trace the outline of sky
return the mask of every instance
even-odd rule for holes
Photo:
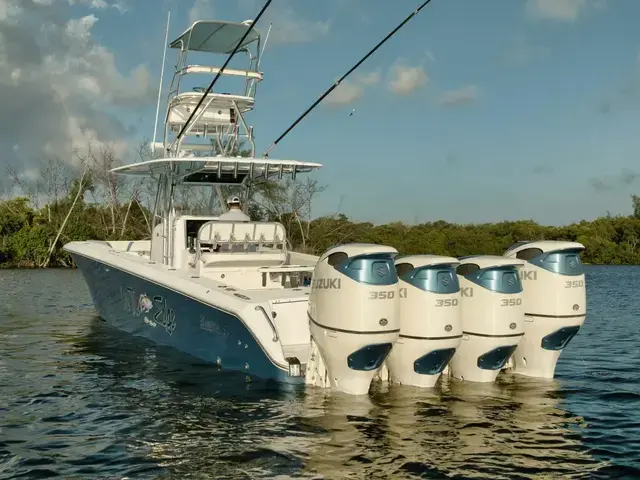
[[[640,13],[639,0],[433,0],[329,96],[271,152],[269,157],[319,162],[325,167],[309,176],[328,188],[314,201],[314,216],[341,212],[353,219],[378,223],[401,221],[411,224],[439,220],[467,223],[528,219],[555,226],[610,214],[630,214],[632,193],[640,193],[640,30],[636,26]],[[73,165],[73,150],[87,144],[110,144],[125,162],[135,161],[135,147],[152,136],[167,16],[171,9],[170,41],[197,19],[245,20],[254,18],[263,3],[251,0],[0,0],[0,106],[3,124],[0,133],[3,162],[19,169],[27,180],[41,176],[43,158],[57,157]],[[420,4],[422,0],[274,0],[257,27],[264,33],[271,22],[273,27],[261,65],[265,78],[258,88],[255,110],[246,116],[254,127],[258,154],[264,151],[312,102]],[[163,103],[177,51],[167,51]],[[224,57],[211,58],[211,64],[223,64]]]

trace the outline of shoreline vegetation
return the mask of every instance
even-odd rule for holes
[[[402,254],[429,254],[459,256],[478,254],[502,255],[506,248],[518,241],[543,239],[576,241],[585,245],[586,250],[581,256],[585,263],[595,265],[640,265],[640,197],[632,195],[632,215],[611,215],[564,226],[545,226],[529,220],[479,224],[453,224],[442,220],[413,225],[396,222],[380,225],[352,220],[341,213],[312,219],[313,200],[326,188],[307,178],[303,181],[276,181],[254,180],[249,187],[249,214],[252,220],[280,221],[286,229],[290,248],[301,252],[319,254],[335,244],[357,242],[381,244],[394,247]],[[151,210],[155,196],[155,184],[147,179],[137,180],[110,174],[109,170],[121,165],[109,147],[102,147],[95,153],[90,146],[78,158],[75,169],[61,160],[49,159],[40,164],[40,180],[29,179],[7,166],[7,178],[13,181],[11,189],[0,190],[0,268],[74,267],[72,260],[61,248],[70,241],[95,240],[148,240],[153,215]],[[176,193],[178,211],[193,213],[209,211],[229,195],[241,194],[237,187],[193,187]],[[140,160],[150,159],[149,155],[140,149]]]
[[[634,208],[638,202],[637,214],[626,216],[609,216],[559,227],[540,225],[530,220],[480,224],[456,224],[440,221],[411,225],[396,222],[379,225],[351,220],[342,214],[320,217],[310,221],[304,217],[302,210],[308,199],[295,201],[297,196],[313,197],[319,190],[313,181],[302,184],[269,185],[273,189],[289,193],[264,204],[251,202],[250,215],[253,220],[279,221],[284,224],[289,238],[289,248],[318,255],[335,244],[357,242],[382,244],[395,247],[401,254],[433,254],[459,256],[475,254],[503,255],[504,250],[517,241],[546,239],[576,241],[585,245],[586,249],[582,256],[584,264],[601,265],[640,265],[640,201],[634,196]],[[151,213],[135,196],[124,202],[116,204],[91,203],[84,200],[85,195],[78,195],[79,182],[70,185],[68,195],[39,207],[33,205],[28,197],[17,197],[0,201],[0,268],[29,268],[74,267],[73,263],[62,247],[70,241],[93,240],[148,240]],[[299,191],[291,195],[291,189]]]

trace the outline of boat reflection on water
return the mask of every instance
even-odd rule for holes
[[[126,437],[115,441],[125,445],[132,462],[152,463],[175,478],[194,474],[199,478],[444,478],[457,475],[468,478],[583,478],[604,465],[590,456],[581,441],[582,419],[560,408],[563,392],[559,382],[501,374],[496,384],[472,384],[446,378],[433,390],[375,384],[370,395],[358,397],[317,389],[294,393],[266,389],[209,366],[194,369],[190,359],[180,362],[158,347],[141,348],[132,345],[131,338],[118,342],[119,333],[97,321],[89,335],[75,345],[74,353],[88,356],[83,365],[100,379],[100,398],[126,412]]]
[[[141,338],[133,338],[96,318],[90,325],[89,331],[80,339],[75,339],[67,354],[80,356],[83,360],[75,364],[82,376],[92,378],[96,386],[94,397],[84,400],[103,413],[94,416],[94,431],[106,431],[104,450],[126,451],[126,470],[107,472],[136,478],[137,468],[147,469],[156,465],[163,478],[236,479],[273,478],[277,475],[294,475],[299,479],[304,465],[302,458],[308,447],[297,442],[295,438],[316,437],[316,432],[306,433],[299,428],[300,409],[304,407],[300,394],[271,388],[263,383],[246,383],[244,375],[203,363],[176,350],[151,343]],[[290,450],[281,451],[273,448],[279,438],[289,439]],[[118,415],[117,428],[110,419],[108,425],[101,425],[101,417],[113,419],[114,413]]]
[[[304,402],[308,404],[305,423],[330,433],[330,439],[314,445],[307,458],[306,468],[330,478],[406,478],[410,477],[441,478],[457,475],[466,478],[542,478],[589,478],[590,473],[606,465],[591,456],[581,441],[579,429],[584,426],[582,419],[558,407],[561,400],[561,390],[557,381],[545,381],[502,374],[496,384],[472,384],[444,378],[441,388],[431,391],[410,387],[379,387],[372,396],[355,402],[350,398],[334,394],[307,394]]]

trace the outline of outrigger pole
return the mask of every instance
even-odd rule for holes
[[[160,78],[160,82],[158,94],[157,105],[155,119],[153,134],[152,153],[155,154],[155,150],[156,136],[158,121],[163,81],[165,66],[166,55],[168,38],[170,19],[170,11],[168,11],[167,23],[165,37],[162,61],[162,66]]]
[[[172,143],[172,145],[179,141],[186,131],[191,121],[209,93],[234,55],[238,51],[251,30],[254,28],[257,23],[272,1],[273,0],[267,0],[255,19],[235,47],[208,87],[202,95],[198,103],[184,124],[182,128]]]
[[[393,30],[385,37],[371,50],[326,91],[291,125],[280,135],[264,153],[262,157],[268,157],[269,152],[310,112],[345,79],[372,55],[381,46],[389,39],[409,21],[421,11],[432,0],[426,0],[414,11],[407,17]]]

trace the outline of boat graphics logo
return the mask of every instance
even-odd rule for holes
[[[527,271],[521,270],[520,269],[519,274],[521,280],[537,280],[537,272],[535,271]]]
[[[312,279],[312,289],[332,289],[337,290],[341,289],[341,279],[337,278],[321,278],[317,279]]]
[[[144,318],[144,323],[145,323],[155,328],[157,325],[157,323],[153,321],[146,316]]]
[[[131,287],[125,286],[121,286],[121,298],[124,311],[135,317],[144,315],[144,322],[153,327],[159,325],[163,327],[169,335],[172,335],[176,327],[176,315],[174,309],[168,307],[165,297],[156,294],[152,299],[145,293],[140,294],[136,300],[136,291]],[[152,313],[151,319],[146,316],[150,313]]]
[[[138,310],[142,313],[148,313],[153,308],[153,304],[150,298],[144,293],[140,295],[138,303]],[[144,318],[144,322],[152,327],[156,327],[157,323],[150,319],[145,315]]]
[[[153,307],[153,304],[151,300],[144,293],[140,295],[140,296],[138,304],[138,310],[144,313],[148,313]]]

